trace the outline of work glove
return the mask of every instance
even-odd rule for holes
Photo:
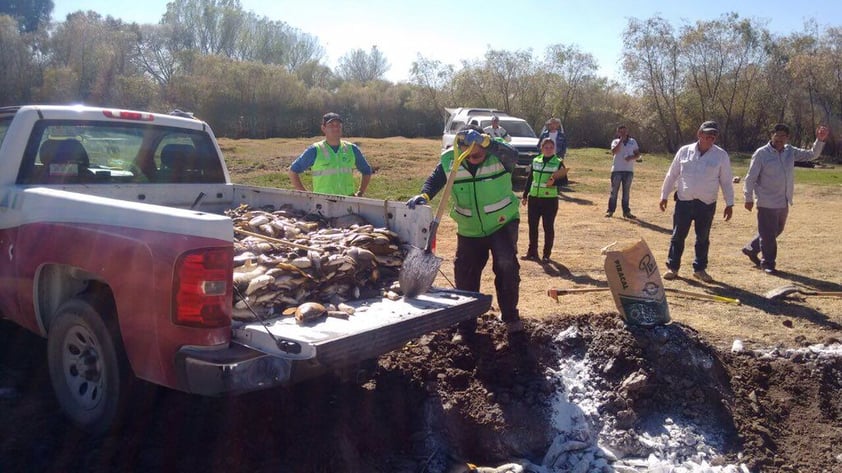
[[[409,199],[406,203],[408,208],[413,209],[418,205],[424,205],[428,203],[429,199],[426,194],[419,194]]]
[[[475,143],[480,146],[484,148],[488,147],[491,140],[490,135],[484,134],[479,132],[475,130],[468,130],[464,132],[460,132],[460,142],[461,142],[468,146]]]

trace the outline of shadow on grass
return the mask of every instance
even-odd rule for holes
[[[561,278],[578,285],[584,285],[596,287],[608,287],[606,281],[595,279],[588,275],[575,275],[563,264],[550,258],[549,263],[542,263],[541,265],[544,271],[548,276]],[[552,281],[548,281],[548,284],[552,284]]]
[[[638,219],[623,219],[628,222],[636,225],[648,230],[668,235],[672,235],[672,228],[653,224],[637,218]]]
[[[826,315],[814,309],[800,304],[794,300],[773,300],[766,298],[764,294],[756,294],[734,286],[717,281],[710,284],[706,284],[691,278],[682,278],[687,284],[700,291],[726,297],[739,299],[741,305],[753,307],[769,314],[802,319],[811,323],[834,330],[842,330],[842,325],[829,319]],[[797,277],[805,281],[822,282],[804,277]]]

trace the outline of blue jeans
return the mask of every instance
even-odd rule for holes
[[[624,214],[630,213],[630,189],[633,177],[633,172],[629,171],[615,171],[611,173],[611,190],[609,199],[607,212],[613,213],[616,209],[617,199],[619,189],[622,183],[623,190],[621,204]]]
[[[716,209],[716,202],[708,205],[697,199],[688,201],[677,200],[673,220],[673,229],[666,266],[673,271],[678,271],[685,245],[685,240],[688,235],[691,224],[695,223],[695,258],[693,262],[694,271],[704,271],[708,265],[709,237]]]

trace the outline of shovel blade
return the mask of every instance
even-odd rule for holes
[[[799,293],[800,291],[798,287],[793,285],[787,285],[789,286],[784,286],[773,289],[765,293],[765,298],[772,300],[776,300],[785,298],[789,295]]]
[[[434,281],[442,261],[442,259],[431,253],[416,247],[412,247],[404,260],[399,276],[399,284],[405,298],[414,298],[428,291]]]

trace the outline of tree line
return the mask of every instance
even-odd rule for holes
[[[674,25],[660,17],[628,19],[623,38],[622,84],[599,76],[595,58],[575,45],[555,44],[538,53],[531,50],[487,50],[481,59],[463,60],[458,67],[418,55],[412,65],[407,82],[393,83],[384,79],[390,63],[378,49],[348,51],[333,70],[323,64],[324,51],[316,37],[278,21],[244,11],[238,0],[172,0],[158,24],[129,23],[91,11],[76,11],[60,21],[51,21],[52,0],[33,0],[0,6],[0,105],[79,103],[156,111],[189,110],[212,125],[217,135],[238,138],[318,136],[321,114],[333,110],[344,116],[346,136],[376,136],[437,137],[442,133],[445,106],[495,107],[526,119],[538,132],[548,117],[560,117],[572,146],[607,147],[617,126],[625,123],[647,151],[672,151],[694,139],[699,122],[717,119],[722,131],[718,142],[730,151],[750,152],[768,138],[768,127],[775,122],[787,122],[793,131],[793,144],[807,145],[819,123],[838,130],[842,115],[842,27],[820,27],[812,20],[800,31],[782,35],[773,34],[759,21],[727,12],[716,19]],[[824,153],[838,154],[832,142]]]

